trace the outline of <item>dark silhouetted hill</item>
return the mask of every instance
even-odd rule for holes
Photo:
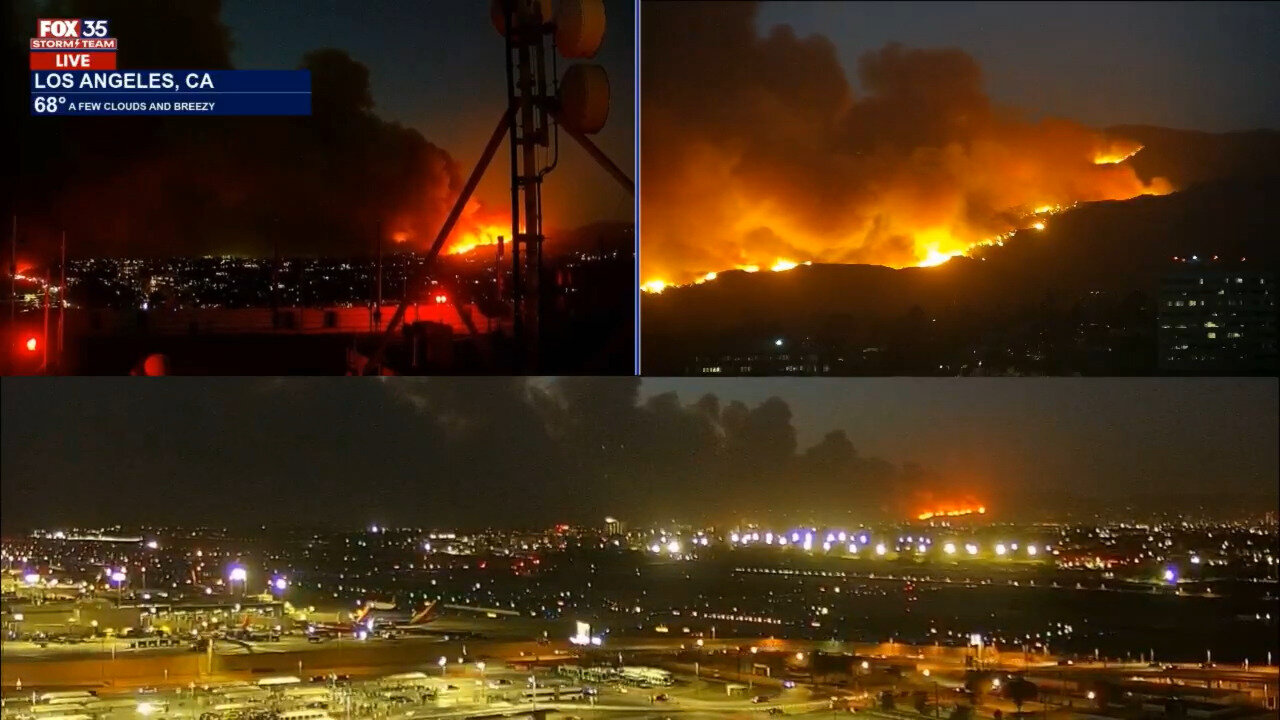
[[[775,322],[792,330],[813,325],[828,316],[846,314],[858,320],[877,320],[899,316],[916,306],[930,310],[988,314],[1058,294],[1073,296],[1096,291],[1121,294],[1138,291],[1153,295],[1160,277],[1172,270],[1174,256],[1222,257],[1275,272],[1280,234],[1280,179],[1219,181],[1164,196],[1088,204],[1051,218],[1046,231],[1023,230],[1002,247],[983,248],[972,258],[957,258],[938,267],[898,269],[865,265],[812,265],[781,273],[728,271],[713,282],[644,296],[644,331],[692,331],[742,321]]]
[[[1196,184],[1231,179],[1242,180],[1280,177],[1280,132],[1272,130],[1257,130],[1218,134],[1139,125],[1122,125],[1105,129],[1109,135],[1131,139],[1143,143],[1144,149],[1128,161],[1145,181],[1164,176],[1177,188],[1186,189]]]

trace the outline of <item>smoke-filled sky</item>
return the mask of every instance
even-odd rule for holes
[[[1063,497],[1114,499],[1141,493],[1173,499],[1184,493],[1252,493],[1274,498],[1277,486],[1277,384],[1273,379],[999,380],[692,380],[621,378],[546,379],[478,378],[341,382],[321,379],[171,379],[156,384],[96,378],[6,379],[0,404],[4,528],[117,523],[292,523],[363,526],[371,522],[431,526],[541,526],[559,521],[596,522],[607,513],[637,520],[674,517],[684,519],[792,518],[817,522],[905,517],[928,499],[978,498],[998,517],[1058,511]]]
[[[1071,118],[1089,125],[1142,124],[1216,132],[1280,127],[1280,53],[1274,40],[1280,33],[1280,4],[1273,2],[963,2],[767,3],[760,9],[758,29],[789,23],[800,37],[818,33],[833,40],[841,64],[853,74],[859,55],[890,40],[912,47],[958,47],[974,58],[983,69],[988,93],[995,103],[1027,109],[1028,113]]]
[[[1186,109],[1222,98],[1218,126],[1280,116],[1272,90],[1277,63],[1273,48],[1258,41],[1277,25],[1275,7],[1169,11],[1193,27],[1166,18],[1142,24],[1139,14],[1161,15],[1162,6],[1059,5],[908,5],[677,2],[642,5],[642,280],[685,284],[724,270],[786,268],[800,262],[848,262],[906,266],[941,262],[980,243],[1007,240],[1012,231],[1030,229],[1073,203],[1126,198],[1174,189],[1160,177],[1145,183],[1124,160],[1141,144],[1089,127],[1125,122],[1177,124],[1206,116]],[[1086,17],[1099,25],[1098,33],[1084,31]]]
[[[474,164],[507,102],[503,42],[492,26],[487,2],[405,2],[401,0],[319,0],[315,2],[262,3],[256,0],[225,0],[223,15],[234,40],[233,57],[238,67],[255,68],[290,67],[298,56],[314,47],[340,47],[369,67],[372,97],[381,117],[410,126],[445,149],[469,171]],[[601,220],[630,222],[634,215],[632,198],[565,135],[558,170],[548,177],[544,201],[548,217],[558,228],[569,229]],[[604,66],[609,75],[611,103],[609,121],[594,141],[621,167],[634,174],[635,85],[634,81],[635,13],[629,0],[606,0],[606,39],[594,61]],[[505,145],[477,193],[486,205],[506,211],[511,199],[508,160]],[[560,59],[561,74],[568,65]]]
[[[292,3],[199,0],[19,0],[4,9],[11,22],[4,36],[8,74],[25,83],[27,44],[38,17],[107,17],[119,42],[120,69],[310,69],[313,78],[311,117],[217,118],[166,117],[32,118],[25,93],[8,94],[6,111],[18,125],[18,183],[12,196],[19,223],[19,262],[42,262],[65,229],[71,257],[114,255],[372,255],[378,223],[386,236],[422,248],[430,244],[507,105],[503,39],[492,26],[488,4],[338,0]],[[591,223],[633,221],[635,200],[564,133],[559,153],[540,152],[543,166],[559,161],[544,183],[544,226],[552,238]],[[597,145],[630,175],[634,168],[634,6],[624,0],[607,0],[605,38],[596,59],[610,77],[610,113]],[[510,155],[503,145],[445,249],[510,234]],[[564,73],[569,64],[562,60],[547,73]]]

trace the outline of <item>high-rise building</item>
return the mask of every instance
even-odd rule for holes
[[[621,535],[624,530],[624,523],[611,516],[605,518],[606,528],[606,534],[612,536]]]
[[[1194,258],[1178,260],[1176,269],[1161,279],[1158,319],[1159,369],[1164,372],[1198,374],[1271,374],[1277,371],[1276,291],[1274,275],[1252,267],[1246,262]]]

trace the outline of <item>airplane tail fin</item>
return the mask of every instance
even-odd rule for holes
[[[355,617],[354,624],[358,625],[362,623],[372,610],[372,603],[367,603],[362,605]]]
[[[413,616],[408,624],[413,625],[425,624],[435,619],[436,615],[438,614],[436,601],[431,601],[418,613]]]

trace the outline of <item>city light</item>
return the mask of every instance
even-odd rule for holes
[[[276,577],[273,582],[273,587],[278,591],[283,591],[287,588],[288,584],[287,580],[282,577]]]
[[[998,543],[995,547],[996,554],[1002,556],[1006,554],[1007,550],[1006,546],[1002,543]]]
[[[230,569],[228,577],[231,582],[245,582],[247,578],[247,570],[239,565]]]
[[[943,548],[944,552],[948,555],[954,555],[956,551],[956,547],[954,543],[950,542],[945,543]]]
[[[878,543],[875,548],[876,554],[881,556],[885,555],[887,551],[886,546],[882,543]]]

